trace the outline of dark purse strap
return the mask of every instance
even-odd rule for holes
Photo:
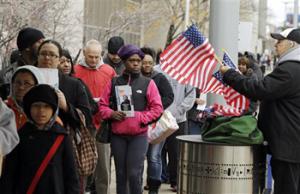
[[[64,138],[64,135],[59,135],[56,139],[52,146],[48,152],[46,156],[39,167],[28,189],[26,193],[27,194],[33,194],[37,185],[49,162],[52,158],[56,152],[58,148],[62,142]]]

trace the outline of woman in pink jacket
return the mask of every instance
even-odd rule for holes
[[[163,109],[159,92],[153,80],[144,76],[140,73],[141,69],[142,61],[144,54],[139,48],[133,45],[125,45],[118,50],[118,54],[125,64],[125,70],[123,74],[113,79],[112,83],[108,84],[99,103],[99,110],[102,119],[111,119],[112,123],[112,131],[111,146],[115,164],[117,184],[117,194],[142,194],[142,172],[144,161],[148,146],[147,135],[148,124],[157,120],[162,113]],[[129,86],[126,88],[131,88],[131,105],[133,108],[133,116],[129,117],[117,107],[122,101],[121,93],[116,94],[116,86]],[[127,190],[127,181],[129,183],[129,187]]]

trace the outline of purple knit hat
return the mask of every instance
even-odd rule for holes
[[[124,61],[126,60],[131,56],[135,54],[138,54],[141,58],[142,59],[144,58],[144,54],[141,50],[141,49],[134,45],[128,44],[123,46],[118,50],[118,56]]]

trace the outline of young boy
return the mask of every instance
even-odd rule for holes
[[[41,194],[79,194],[80,190],[79,186],[79,182],[71,140],[67,134],[66,130],[54,120],[57,116],[58,104],[58,97],[54,89],[48,85],[42,84],[34,87],[25,95],[23,101],[24,111],[28,119],[19,132],[20,142],[16,148],[6,158],[4,171],[0,183],[0,187],[1,193],[12,194],[28,193]],[[35,188],[33,185],[34,179],[36,180],[36,174],[47,155],[54,144],[58,144],[58,147],[49,161],[39,179],[37,179]],[[56,142],[62,137],[61,143]],[[33,192],[28,192],[30,187]]]

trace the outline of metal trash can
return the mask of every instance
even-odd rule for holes
[[[180,156],[178,164],[178,193],[181,194],[258,194],[263,193],[265,185],[265,177],[266,157],[263,145],[232,145],[220,143],[205,142],[201,139],[201,135],[185,135],[181,136],[177,136],[179,143]]]

